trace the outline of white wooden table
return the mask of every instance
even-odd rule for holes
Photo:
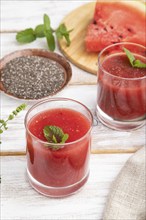
[[[1,188],[1,220],[42,220],[46,219],[51,220],[57,220],[61,219],[67,220],[71,219],[78,220],[92,219],[101,220],[105,204],[112,182],[116,177],[120,170],[124,165],[128,158],[139,148],[145,144],[144,131],[144,127],[134,132],[122,132],[111,130],[100,123],[93,127],[92,136],[92,150],[90,168],[91,166],[90,178],[84,189],[77,194],[63,199],[50,199],[39,194],[31,188],[27,180],[26,173],[25,142],[24,118],[27,110],[34,103],[28,102],[28,108],[24,111],[14,120],[9,123],[9,130],[2,135],[1,156],[1,175],[2,179]],[[29,27],[33,27],[42,22],[43,14],[46,13],[50,16],[54,29],[59,24],[65,15],[75,8],[87,2],[79,1],[32,1],[13,1],[3,0],[1,4],[1,58],[5,55],[16,50],[27,48],[42,48],[47,49],[45,39],[40,39],[30,44],[24,45],[20,45],[15,41],[16,32]],[[90,74],[83,71],[72,65],[73,74],[72,79],[68,86],[56,96],[73,98],[85,104],[94,112],[96,103],[96,76]],[[1,93],[1,118],[6,118],[10,112],[23,102],[15,100]],[[59,48],[55,51],[60,53]]]

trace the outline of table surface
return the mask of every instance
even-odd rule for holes
[[[2,181],[1,186],[1,219],[24,220],[22,219],[38,220],[51,219],[49,220],[68,219],[92,219],[101,220],[108,194],[112,183],[127,160],[134,152],[145,144],[144,132],[144,128],[131,132],[123,132],[111,130],[100,123],[94,125],[92,132],[92,144],[90,166],[90,176],[88,181],[84,188],[78,193],[70,197],[59,199],[54,199],[42,196],[32,189],[27,181],[26,172],[25,141],[24,119],[26,112],[33,102],[27,102],[28,106],[26,110],[20,113],[20,115],[10,122],[8,131],[2,134],[1,155],[1,177]],[[5,55],[16,50],[20,50],[26,48],[42,48],[47,49],[47,47],[45,39],[39,39],[30,44],[20,45],[15,41],[16,32],[29,27],[34,27],[42,21],[44,12],[50,16],[52,25],[55,28],[68,13],[89,1],[34,1],[9,1],[3,0],[1,4],[1,58]],[[72,98],[82,102],[91,109],[94,114],[96,106],[96,76],[79,69],[71,64],[73,72],[73,76],[68,86],[58,94],[56,96]],[[1,118],[6,118],[10,112],[23,102],[23,101],[13,99],[1,93]],[[61,53],[57,47],[56,52]]]

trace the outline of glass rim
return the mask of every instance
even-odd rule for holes
[[[116,46],[125,45],[123,44],[127,45],[125,44],[129,45],[133,45],[134,47],[134,45],[140,47],[144,49],[146,49],[146,47],[140,44],[129,42],[120,42],[122,43],[118,43],[112,44],[108,46],[101,50],[98,56],[98,69],[99,71],[99,66],[103,72],[110,76],[118,79],[122,79],[130,81],[133,81],[146,79],[146,76],[141,77],[127,78],[114,75],[113,75],[105,70],[102,65],[100,61],[100,59],[105,51],[108,49],[113,47]]]
[[[44,100],[38,102],[31,107],[30,108],[27,112],[25,116],[24,123],[26,131],[34,138],[40,143],[43,144],[48,145],[48,147],[53,145],[55,144],[57,146],[63,146],[63,147],[71,145],[76,143],[82,140],[91,132],[93,124],[93,117],[92,113],[88,107],[82,103],[76,100],[68,98],[57,97],[55,98],[48,98]],[[80,138],[74,141],[66,143],[53,143],[45,141],[43,141],[31,133],[29,129],[28,128],[27,123],[27,119],[30,112],[37,107],[45,103],[49,102],[53,102],[54,101],[71,101],[80,105],[85,108],[90,115],[91,117],[91,125],[88,131]]]

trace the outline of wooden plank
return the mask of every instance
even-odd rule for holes
[[[92,219],[101,220],[105,204],[112,182],[116,177],[120,170],[131,155],[132,154],[109,155],[92,155],[90,162],[90,174],[89,179],[87,183],[83,189],[78,193],[72,196],[61,199],[51,199],[43,196],[39,194],[31,188],[28,182],[26,175],[26,157],[1,157],[1,175],[2,179],[1,190],[1,218],[4,220],[12,219],[31,220],[56,220],[60,219],[61,220],[68,219],[66,220],[81,219],[87,220]]]
[[[92,153],[123,153],[134,152],[141,147],[145,145],[145,127],[138,129],[138,130],[126,132],[122,131],[116,131],[108,128],[99,122],[96,126],[96,119],[92,131]],[[28,106],[26,110],[22,112],[13,120],[9,124],[9,130],[2,134],[2,140],[1,151],[2,155],[9,155],[22,153],[23,155],[25,152],[25,135],[24,118],[27,110],[32,106],[33,102],[27,102]],[[69,86],[59,93],[60,94],[53,97],[57,97],[57,96],[75,99],[81,102],[91,109],[92,112],[95,113],[96,105],[96,86],[94,85],[86,86],[88,85],[78,85],[74,86]],[[10,113],[14,109],[24,101],[22,101],[13,99],[3,94],[1,96],[1,106],[2,104],[1,113],[1,118],[6,118]]]
[[[51,20],[51,23],[53,28],[57,28],[57,27],[64,17],[67,14],[72,10],[73,10],[81,5],[85,4],[85,2],[88,2],[88,0],[82,1],[71,1],[71,5],[68,1],[58,1],[50,0],[32,1],[24,0],[16,1],[4,0],[2,1],[1,2],[1,32],[14,31],[19,31],[23,29],[28,28],[30,27],[35,28],[36,25],[43,23],[43,17],[44,13],[48,14]],[[91,1],[93,0],[89,0],[89,3]]]

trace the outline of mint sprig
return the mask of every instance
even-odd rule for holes
[[[132,67],[141,68],[146,68],[146,63],[144,63],[134,57],[134,56],[128,49],[124,48],[123,48],[125,53],[126,53],[127,56],[129,60]]]
[[[1,134],[6,130],[8,129],[8,124],[7,126],[8,121],[13,120],[15,116],[17,116],[19,112],[20,112],[25,109],[27,105],[26,104],[22,104],[19,106],[13,111],[12,112],[8,117],[6,120],[2,119],[0,119],[0,134]],[[1,144],[1,140],[0,142]]]
[[[54,51],[55,49],[55,36],[53,35],[56,35],[56,38],[59,40],[63,38],[66,40],[67,46],[69,46],[71,42],[70,37],[70,32],[74,30],[67,30],[67,28],[65,24],[64,23],[59,25],[59,26],[55,31],[51,26],[51,24],[49,16],[46,14],[44,14],[43,19],[43,24],[40,24],[35,27],[35,29],[29,28],[26,29],[17,33],[16,38],[16,40],[20,43],[30,43],[34,41],[38,38],[43,38],[45,37],[47,41],[48,47],[50,51]]]
[[[62,144],[66,142],[69,137],[69,135],[68,134],[64,134],[63,130],[59,127],[58,126],[54,126],[50,125],[52,126],[45,126],[43,130],[43,132],[44,136],[49,143],[51,143],[58,144],[56,143]],[[61,147],[60,146],[54,145],[52,145],[51,148],[57,150]]]

